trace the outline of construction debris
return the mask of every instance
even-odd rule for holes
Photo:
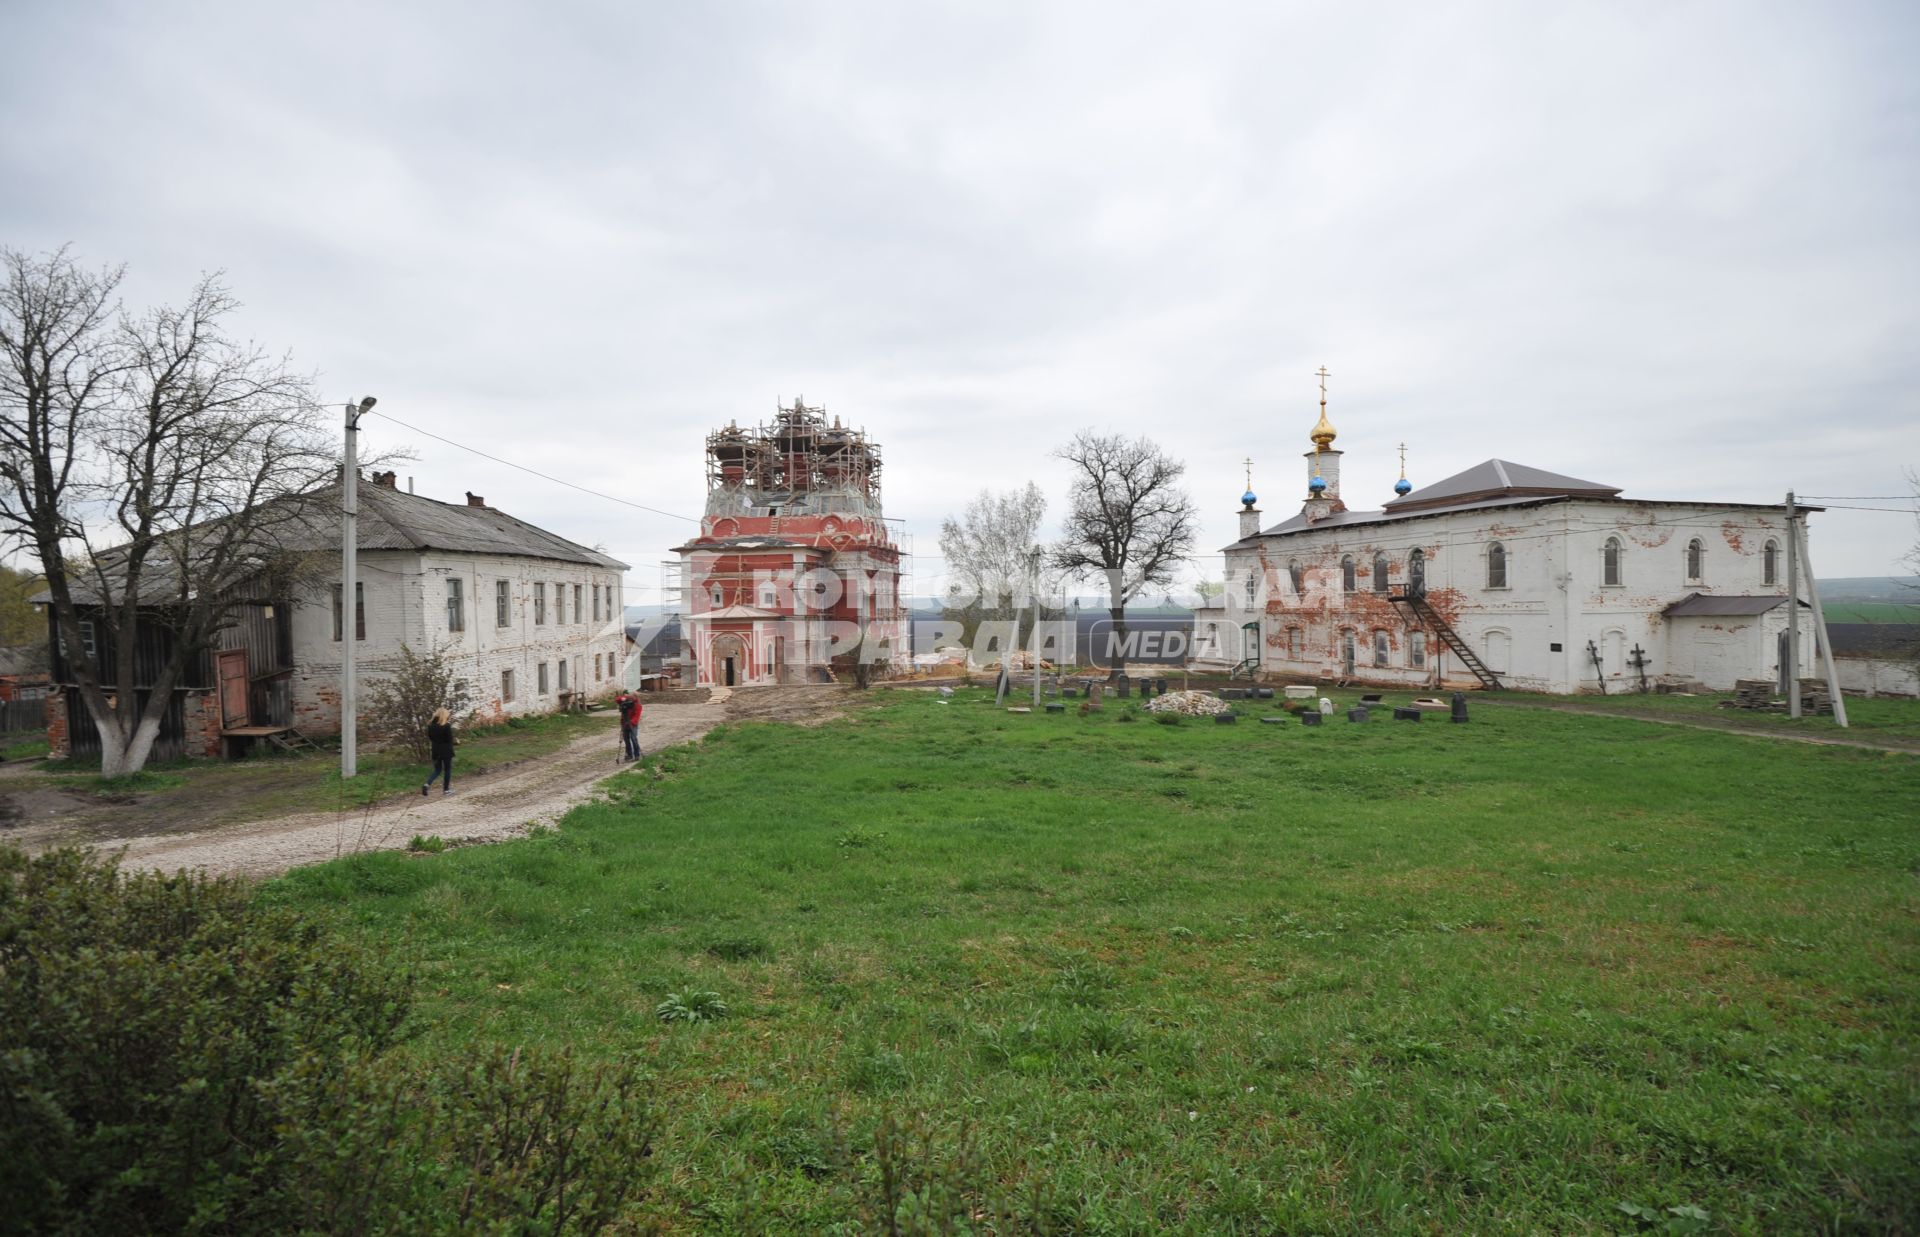
[[[1231,712],[1231,705],[1206,692],[1189,690],[1173,692],[1154,698],[1145,705],[1147,711],[1157,713],[1174,713],[1190,716],[1211,716]]]

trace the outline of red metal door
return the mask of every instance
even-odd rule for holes
[[[250,725],[249,688],[247,654],[244,649],[220,651],[217,656],[217,664],[223,727],[229,729]]]

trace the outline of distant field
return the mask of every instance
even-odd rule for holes
[[[378,854],[294,873],[270,890],[417,953],[424,999],[416,1052],[457,1057],[484,1043],[544,1042],[642,1063],[665,1121],[634,1221],[686,1232],[969,1231],[1080,1233],[1788,1233],[1920,1231],[1920,834],[1920,758],[1475,702],[1471,723],[1259,724],[1263,703],[1233,725],[1000,712],[976,689],[946,702],[909,690],[820,728],[732,725],[610,782],[611,801],[577,809],[556,834],[421,857]],[[731,1016],[664,1024],[655,1007],[714,1012],[712,992]]]
[[[1920,623],[1920,606],[1891,602],[1823,601],[1823,611],[1828,622],[1887,622]]]

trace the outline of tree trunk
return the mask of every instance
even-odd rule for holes
[[[143,715],[136,720],[130,735],[116,717],[104,723],[96,722],[102,745],[102,777],[124,776],[140,772],[149,759],[161,725],[160,716]]]
[[[1125,602],[1124,591],[1119,571],[1110,569],[1107,573],[1109,586],[1110,605],[1109,612],[1113,625],[1109,648],[1118,650],[1117,656],[1109,669],[1109,678],[1113,678],[1124,672],[1127,645],[1127,630],[1125,620]]]

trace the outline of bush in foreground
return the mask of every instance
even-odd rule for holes
[[[597,1231],[616,1215],[644,1168],[656,1122],[628,1068],[578,1069],[570,1057],[536,1057],[500,1048],[458,1068],[427,1071],[393,1053],[409,1011],[412,977],[387,955],[337,936],[316,920],[262,903],[246,885],[196,876],[129,875],[85,851],[59,851],[35,858],[0,847],[0,1197],[7,1198],[7,1224],[38,1232],[279,1232]]]

